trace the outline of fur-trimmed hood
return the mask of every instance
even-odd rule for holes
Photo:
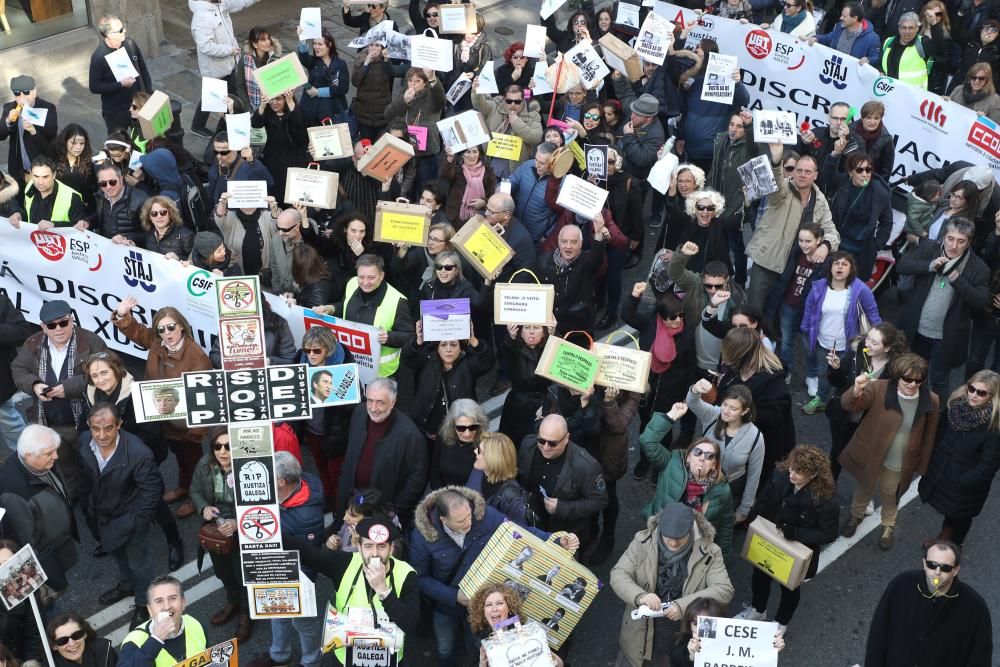
[[[716,532],[715,528],[704,515],[703,513],[695,511],[692,537],[695,545],[700,545],[705,548],[714,543]],[[645,541],[651,537],[657,536],[659,532],[659,526],[660,514],[658,513],[647,519],[647,528],[639,532],[635,537],[641,541]]]
[[[427,495],[417,506],[414,519],[414,525],[426,541],[430,543],[437,541],[441,536],[442,531],[440,515],[435,507],[436,502],[445,491],[454,491],[464,496],[473,504],[473,522],[481,521],[484,517],[486,512],[486,503],[484,497],[476,491],[465,487],[454,485],[449,485],[436,490]]]
[[[0,184],[0,204],[6,203],[16,197],[19,193],[19,185],[9,174],[3,174],[2,184]]]

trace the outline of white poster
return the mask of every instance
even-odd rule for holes
[[[450,72],[453,68],[453,43],[449,40],[420,35],[410,36],[410,51],[411,63],[413,67],[428,68],[440,72]]]
[[[540,15],[543,20],[548,18],[563,5],[565,4],[567,0],[542,0],[540,11]]]
[[[454,116],[444,118],[436,123],[440,133],[444,146],[451,148],[455,152],[464,150],[470,146],[487,144],[492,139],[491,134],[485,126],[481,114],[473,109]]]
[[[525,56],[529,58],[546,58],[545,50],[546,36],[545,26],[529,24],[526,27],[526,31],[523,51]]]
[[[532,89],[534,95],[541,95],[553,92],[553,88],[549,83],[545,75],[548,65],[543,59],[535,63],[535,67],[532,79],[534,86]]]
[[[134,66],[125,48],[121,47],[104,56],[110,67],[114,77],[119,83],[126,79],[130,78],[135,79],[139,77],[139,73]]]
[[[753,122],[754,140],[760,144],[779,143],[789,145],[797,144],[798,138],[796,119],[794,112],[766,109],[753,111]]]
[[[733,71],[738,71],[739,65],[738,58],[713,52],[709,56],[701,93],[702,100],[732,105],[735,93],[736,82],[732,77]]]
[[[608,191],[572,174],[568,174],[563,178],[556,204],[590,220],[597,216],[603,208],[608,195]]]
[[[301,30],[298,37],[302,40],[322,39],[321,12],[320,7],[302,7],[300,14],[300,19],[299,26]]]
[[[349,42],[348,46],[352,48],[359,49],[367,47],[370,43],[377,41],[388,42],[388,37],[389,33],[393,32],[394,22],[390,20],[384,20],[377,24],[362,35],[355,38]]]
[[[494,61],[491,60],[484,63],[478,76],[478,87],[476,93],[483,95],[494,95],[499,93],[494,67]]]
[[[744,667],[778,667],[778,651],[773,645],[778,626],[776,622],[766,622],[699,616],[697,620],[697,632],[701,642],[701,649],[696,656],[695,665],[715,665],[738,664]]]
[[[244,113],[240,114],[226,114],[226,128],[229,141],[229,149],[239,151],[250,146],[250,133],[251,135],[250,113]]]
[[[242,181],[230,180],[227,184],[227,193],[231,195],[228,200],[228,208],[232,209],[239,208],[253,209],[254,208],[266,208],[267,204],[266,200],[267,196],[267,185],[266,181]]]
[[[47,577],[31,545],[27,544],[0,566],[0,599],[8,611],[27,599],[35,591],[45,583]]]
[[[201,107],[203,111],[208,112],[228,113],[227,101],[228,97],[228,91],[227,82],[223,80],[209,77],[202,77]]]
[[[778,187],[774,177],[769,155],[759,155],[736,168],[743,183],[747,201],[753,201],[777,191]]]
[[[565,53],[565,59],[577,66],[583,86],[588,90],[597,87],[611,71],[591,43],[581,42]]]
[[[673,35],[674,24],[655,13],[650,12],[643,23],[636,40],[634,47],[635,51],[646,61],[662,65],[674,39]]]
[[[467,7],[463,5],[442,4],[438,7],[440,23],[440,28],[439,32],[442,34],[465,34],[470,32],[470,26],[468,18]]]
[[[38,108],[27,106],[22,108],[22,117],[34,125],[40,127],[45,125],[47,117],[48,110],[43,108]]]
[[[622,1],[617,2],[617,11],[614,21],[617,25],[637,30],[639,29],[640,11],[640,6]]]
[[[464,76],[459,76],[451,86],[446,93],[446,101],[454,106],[454,105],[472,89],[472,81]]]

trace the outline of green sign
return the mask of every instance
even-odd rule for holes
[[[563,342],[557,348],[548,372],[554,380],[580,391],[585,391],[593,386],[600,366],[600,359],[597,355],[593,354],[574,344]]]
[[[269,98],[275,98],[290,90],[307,83],[308,78],[296,54],[292,53],[281,58],[276,61],[261,68],[254,70],[254,75],[263,94]]]
[[[171,127],[173,120],[172,111],[169,102],[161,107],[159,111],[155,114],[151,120],[151,124],[154,130],[156,136],[163,136],[167,130]]]

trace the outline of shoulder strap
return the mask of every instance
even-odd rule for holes
[[[754,452],[757,445],[761,436],[761,432],[759,427],[758,426],[758,431],[753,443],[751,447],[750,454]]]

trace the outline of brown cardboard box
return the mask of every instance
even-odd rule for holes
[[[414,150],[411,144],[388,133],[384,133],[370,148],[364,156],[358,161],[357,168],[359,172],[385,183],[389,182],[392,178],[414,155]]]
[[[642,76],[643,72],[641,59],[632,48],[609,32],[598,40],[605,53],[605,61],[611,68],[619,71],[627,76],[632,81],[638,81]]]
[[[803,582],[811,560],[814,556],[813,550],[799,542],[785,538],[771,521],[759,516],[750,525],[741,553],[742,557],[783,585],[793,591]]]
[[[173,117],[169,97],[161,91],[154,91],[139,111],[138,118],[143,138],[149,140],[162,135],[170,128],[173,122]]]
[[[431,221],[431,212],[429,208],[420,204],[411,204],[404,200],[395,202],[381,201],[377,202],[375,218],[373,239],[377,242],[393,243],[402,242],[408,245],[426,247]]]
[[[459,253],[463,255],[477,271],[485,278],[493,280],[499,274],[505,264],[513,258],[515,252],[496,230],[480,215],[475,215],[467,221],[457,233],[451,238],[451,243]]]

